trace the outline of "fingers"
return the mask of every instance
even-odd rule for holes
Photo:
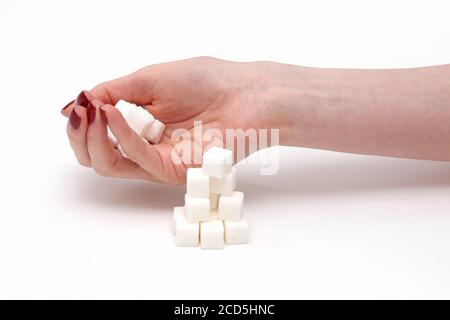
[[[120,100],[124,100],[130,102],[140,105],[144,105],[151,104],[152,96],[152,84],[153,84],[151,67],[147,67],[131,74],[112,80],[101,83],[89,91],[92,96],[100,100],[104,103],[114,105]]]
[[[104,82],[96,86],[91,91],[82,91],[75,100],[70,102],[62,108],[61,112],[64,116],[68,117],[76,104],[80,105],[81,102],[96,99],[100,100],[102,103],[115,105],[119,100],[123,100],[134,103],[141,106],[151,105],[153,95],[153,91],[155,76],[158,71],[158,65],[155,65],[146,67],[128,75],[119,78]]]
[[[174,163],[171,159],[171,146],[167,144],[151,145],[143,141],[127,124],[120,112],[110,105],[104,105],[100,107],[105,113],[109,127],[115,136],[129,158],[135,162],[146,171],[158,180],[171,184],[180,184],[185,182],[186,169],[182,163]]]
[[[78,95],[76,99],[71,101],[61,110],[62,115],[69,117],[73,109],[76,105],[78,105],[82,107],[87,108],[90,100],[92,99],[92,96],[86,91],[81,91]]]
[[[72,110],[70,114],[66,129],[70,144],[79,163],[84,166],[90,166],[90,158],[86,144],[87,121],[87,117],[86,108],[76,105]]]
[[[95,172],[102,176],[122,178],[133,178],[157,181],[154,177],[144,170],[137,164],[121,155],[119,151],[114,148],[107,134],[107,126],[105,117],[102,111],[98,108],[101,103],[97,100],[93,100],[91,105],[86,110],[88,123],[87,138],[87,147],[91,162],[91,165]]]

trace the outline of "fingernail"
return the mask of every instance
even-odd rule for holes
[[[71,101],[61,109],[61,112],[68,108],[75,100],[73,100]]]
[[[85,91],[83,91],[77,96],[76,100],[76,104],[83,107],[87,108],[87,105],[88,107],[90,101],[89,100],[85,93]]]
[[[81,119],[75,111],[74,109],[73,109],[69,117],[69,122],[72,128],[74,129],[78,129],[81,123]]]
[[[96,114],[96,109],[92,103],[90,101],[86,109],[87,115],[88,124],[90,124],[95,120]]]
[[[106,113],[100,106],[100,115],[102,120],[106,123],[108,122],[107,120]]]

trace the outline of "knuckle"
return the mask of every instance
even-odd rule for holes
[[[82,159],[77,159],[78,163],[82,166],[85,167],[89,167],[91,166],[90,161]]]
[[[192,58],[192,60],[200,63],[204,63],[209,62],[216,61],[217,59],[211,56],[200,56]]]
[[[96,166],[95,168],[94,166],[94,171],[99,175],[104,177],[111,176],[111,170],[110,166]]]

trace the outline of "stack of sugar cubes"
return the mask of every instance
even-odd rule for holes
[[[144,140],[149,142],[153,144],[159,143],[163,135],[165,129],[165,125],[160,121],[154,118],[152,114],[147,110],[132,103],[121,100],[116,103],[115,107],[119,110],[124,117],[128,125]],[[108,135],[113,144],[125,155],[122,148],[117,143],[116,139],[108,129]]]
[[[236,191],[236,170],[232,165],[232,151],[216,147],[212,147],[204,154],[202,168],[189,168],[187,172],[187,192],[185,196],[185,207],[174,207],[174,229],[176,246],[196,246],[200,243],[202,249],[223,249],[226,244],[243,244],[248,243],[248,223],[243,216],[242,211],[244,196],[242,192]]]

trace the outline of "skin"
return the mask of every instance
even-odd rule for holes
[[[79,125],[76,129],[68,121],[67,130],[70,144],[80,164],[92,168],[102,176],[143,179],[171,184],[184,184],[188,165],[174,163],[171,158],[173,146],[170,139],[172,131],[181,128],[193,131],[193,120],[202,120],[203,130],[214,127],[224,133],[226,128],[260,129],[279,128],[281,145],[326,149],[354,153],[421,159],[450,161],[450,65],[409,69],[384,70],[332,69],[311,68],[268,62],[237,63],[206,57],[190,59],[149,66],[127,76],[100,84],[86,93],[94,108],[95,120],[88,124],[87,109],[72,102],[61,113],[68,118],[72,111],[80,118]],[[113,105],[121,99],[135,103],[145,108],[168,126],[160,144],[152,145],[146,143],[128,126],[120,113]],[[108,125],[130,159],[124,158],[119,151],[112,146],[107,136]]]

